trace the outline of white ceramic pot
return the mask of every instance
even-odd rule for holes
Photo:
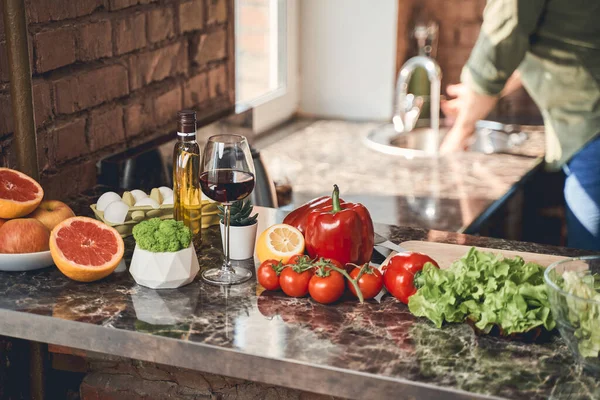
[[[199,265],[197,256],[192,242],[188,248],[175,252],[162,252],[156,253],[141,249],[136,244],[130,266],[130,273],[138,284],[155,289],[168,289],[181,287],[192,282],[199,271]]]
[[[235,260],[245,260],[253,257],[255,245],[258,223],[254,223],[253,225],[247,226],[230,226],[230,259]],[[221,222],[220,226],[223,250],[225,247],[224,233],[225,227]]]

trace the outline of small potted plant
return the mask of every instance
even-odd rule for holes
[[[253,206],[250,200],[245,201],[240,200],[233,202],[230,208],[230,259],[235,260],[245,260],[253,257],[258,223],[257,222],[258,214],[251,215],[253,210]],[[224,211],[223,207],[219,205],[219,211],[221,235],[223,247],[225,246],[224,233],[225,228],[224,223]]]
[[[192,232],[181,221],[169,220],[162,220],[157,218],[139,222],[133,229],[133,234],[136,244],[130,266],[130,273],[138,284],[154,289],[167,289],[180,287],[192,282],[199,271],[199,262],[192,241]]]

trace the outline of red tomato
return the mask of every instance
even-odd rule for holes
[[[280,275],[279,280],[281,288],[286,295],[293,297],[302,297],[307,295],[309,291],[308,288],[310,279],[313,275],[313,270],[311,269],[300,272],[296,272],[293,267],[285,267]]]
[[[363,274],[358,281],[358,285],[362,293],[365,300],[373,298],[380,292],[382,288],[384,283],[383,276],[380,271],[375,268],[368,266]],[[354,268],[350,273],[350,277],[355,280],[360,271],[360,268]],[[353,285],[349,283],[348,287],[355,297],[356,295],[356,291]]]
[[[395,268],[390,268],[386,269],[383,276],[385,287],[392,295],[403,303],[408,305],[408,298],[417,292],[417,290],[414,285],[414,274],[408,270],[397,267]]]
[[[257,271],[257,279],[259,284],[268,290],[274,291],[280,289],[279,276],[283,268],[283,264],[280,261],[271,259],[263,262],[260,266]]]
[[[287,263],[288,265],[293,264],[297,265],[300,264],[312,262],[310,257],[306,255],[299,254],[291,257],[290,258]]]
[[[333,303],[341,297],[345,289],[345,281],[343,275],[336,271],[323,269],[322,272],[318,272],[311,277],[309,284],[309,292],[311,297],[316,301],[323,304]]]
[[[427,255],[420,253],[400,253],[393,256],[389,261],[383,268],[384,271],[390,268],[400,267],[405,269],[414,274],[422,269],[426,262],[430,262],[439,268],[438,263]]]

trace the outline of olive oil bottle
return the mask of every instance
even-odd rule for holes
[[[176,220],[181,221],[190,228],[194,235],[198,235],[201,231],[202,211],[201,190],[199,180],[200,154],[200,147],[196,140],[196,115],[195,111],[189,110],[178,111],[177,142],[174,149],[173,162],[173,170],[174,216]]]

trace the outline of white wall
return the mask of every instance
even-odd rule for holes
[[[300,73],[301,77],[300,104],[300,112],[304,114],[358,120],[391,120],[396,48],[397,0],[300,0]]]

